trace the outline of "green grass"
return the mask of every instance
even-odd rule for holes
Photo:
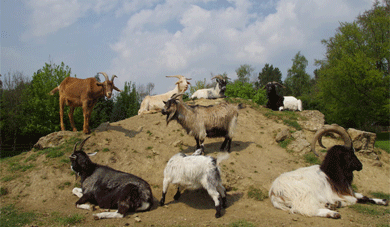
[[[280,142],[279,141],[279,146],[285,149],[287,148],[288,144],[289,144],[294,140],[292,138],[288,138],[284,140]]]
[[[383,193],[381,192],[372,192],[370,193],[373,197],[381,199],[385,199],[390,200],[390,194]]]
[[[304,159],[307,163],[312,164],[321,164],[320,160],[319,160],[315,154],[311,153],[308,153],[304,155]]]
[[[384,132],[382,133],[377,133],[377,137],[375,143],[375,147],[376,147],[380,148],[384,150],[388,153],[390,153],[390,132]]]
[[[367,215],[377,216],[381,215],[390,214],[390,209],[383,209],[383,207],[377,206],[372,205],[374,206],[363,204],[365,205],[359,204],[355,204],[349,207],[359,213],[361,213]]]
[[[15,205],[9,205],[4,207],[0,208],[1,213],[0,218],[0,226],[3,227],[25,226],[33,222],[37,219],[37,214],[33,212],[22,212],[18,210],[13,206]]]
[[[239,220],[231,223],[229,223],[228,227],[254,227],[256,226],[252,223],[248,221],[244,220]]]
[[[250,187],[247,194],[248,196],[248,198],[252,198],[259,201],[263,201],[264,199],[268,198],[268,193],[266,192],[264,192],[260,189],[253,187],[255,186],[250,186]]]
[[[78,214],[74,214],[69,216],[65,216],[57,212],[55,212],[50,215],[52,216],[51,221],[63,226],[67,226],[74,225],[80,223],[85,220],[85,217],[82,215]]]
[[[1,196],[9,194],[8,193],[8,189],[6,188],[0,187],[0,194]]]

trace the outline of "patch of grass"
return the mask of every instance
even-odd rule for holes
[[[288,138],[284,140],[280,142],[279,141],[279,146],[285,149],[287,148],[288,144],[290,144],[293,140],[293,138]]]
[[[311,153],[308,153],[304,155],[304,158],[307,163],[312,164],[321,164],[320,160],[319,160],[315,154]]]
[[[18,162],[12,162],[10,163],[9,164],[8,171],[13,172],[20,171],[24,172],[32,168],[36,166],[32,164],[26,165],[21,164]]]
[[[150,150],[154,148],[151,146],[149,146],[145,149]]]
[[[105,148],[101,151],[104,152],[108,152],[109,150],[109,148]]]
[[[25,226],[33,222],[37,219],[37,214],[36,214],[32,212],[22,212],[18,210],[13,206],[15,205],[10,205],[0,208],[1,215],[0,216],[0,226],[3,227]]]
[[[390,209],[383,209],[383,207],[366,205],[359,204],[355,204],[349,207],[359,213],[361,213],[367,215],[377,216],[381,215],[390,214]]]
[[[381,192],[372,192],[370,193],[373,197],[381,199],[385,199],[390,200],[390,194],[383,193]]]
[[[302,128],[298,123],[296,120],[284,119],[283,122],[284,124],[295,128],[297,130],[302,130]]]
[[[85,220],[85,217],[83,215],[77,214],[70,215],[66,216],[61,214],[57,212],[55,212],[51,214],[52,216],[51,221],[56,223],[60,225],[67,226],[74,225],[80,223]]]
[[[377,133],[377,137],[375,143],[375,147],[376,147],[380,148],[384,150],[388,153],[390,153],[390,132],[384,132],[382,133]]]
[[[8,189],[6,188],[0,187],[0,194],[1,196],[9,194],[8,193]]]
[[[260,189],[253,187],[255,186],[250,186],[250,187],[247,194],[248,196],[248,198],[252,198],[259,201],[263,201],[264,199],[268,198],[267,192],[264,192]]]
[[[150,136],[152,136],[152,134],[148,129],[146,133]]]
[[[24,160],[25,163],[31,161],[36,161],[36,160],[39,155],[38,153],[35,153],[31,155]]]
[[[252,223],[243,219],[241,220],[239,220],[228,224],[228,227],[254,227],[256,226]]]
[[[10,175],[6,176],[2,178],[1,179],[2,182],[7,182],[15,179],[20,176],[18,175]]]

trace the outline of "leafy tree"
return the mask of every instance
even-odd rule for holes
[[[122,92],[120,92],[116,99],[110,119],[112,123],[113,122],[125,119],[138,114],[138,111],[140,107],[140,100],[139,95],[136,90],[135,84],[133,84],[130,82],[125,82],[124,88]]]
[[[264,105],[267,102],[265,90],[261,89],[256,90],[253,88],[253,84],[249,83],[241,83],[243,82],[237,80],[233,83],[227,84],[225,94],[228,97],[236,97],[244,99],[250,99],[254,102],[260,105]]]
[[[326,59],[320,62],[321,66],[319,73],[318,87],[319,91],[319,98],[323,104],[328,121],[333,122],[349,127],[355,127],[366,128],[373,123],[389,124],[390,109],[389,96],[390,80],[389,76],[390,48],[390,1],[387,0],[382,4],[375,2],[372,8],[361,15],[352,23],[341,23],[335,36],[321,42],[326,46]]]
[[[237,80],[243,83],[244,84],[250,82],[250,78],[254,69],[251,65],[245,64],[243,65],[241,65],[236,71],[238,78]]]
[[[293,63],[292,68],[288,69],[288,73],[283,85],[287,86],[283,93],[287,95],[291,95],[297,97],[298,97],[307,92],[310,87],[309,85],[310,83],[310,77],[306,72],[306,68],[308,64],[308,62],[306,58],[299,52],[294,56],[293,60],[292,58]]]
[[[255,88],[258,89],[263,88],[268,82],[275,81],[281,83],[282,83],[281,78],[282,78],[282,74],[279,69],[278,67],[274,68],[273,65],[269,65],[267,62],[259,74],[258,79],[255,83]]]

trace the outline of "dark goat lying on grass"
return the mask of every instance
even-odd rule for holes
[[[373,199],[354,192],[351,185],[353,178],[353,171],[358,171],[362,170],[362,164],[356,156],[354,152],[352,141],[345,129],[337,125],[331,125],[318,130],[312,142],[312,149],[315,154],[315,144],[317,140],[321,141],[321,137],[326,133],[331,132],[337,133],[343,138],[345,145],[335,145],[329,149],[321,165],[315,165],[308,167],[299,168],[299,169],[281,174],[273,183],[269,192],[272,204],[277,208],[308,216],[315,216],[339,219],[341,216],[338,212],[334,211],[337,208],[359,203],[372,203],[387,206],[389,202],[385,199]]]
[[[116,170],[109,167],[93,163],[88,156],[82,149],[83,145],[89,137],[83,141],[78,149],[76,148],[78,143],[75,144],[73,152],[70,157],[72,170],[78,174],[81,178],[81,188],[74,188],[72,192],[80,198],[76,203],[76,208],[89,209],[92,207],[86,202],[97,205],[101,208],[106,209],[118,209],[117,212],[105,212],[94,214],[95,219],[112,218],[121,218],[125,216],[127,212],[144,211],[150,210],[153,204],[153,195],[149,184],[142,179],[134,175]]]

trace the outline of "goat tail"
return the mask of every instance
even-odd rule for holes
[[[219,154],[217,157],[217,165],[218,165],[223,161],[228,159],[229,157],[229,153],[227,152],[222,153],[224,154]]]
[[[54,95],[55,93],[59,91],[59,86],[57,86],[57,87],[50,91],[49,95],[50,93],[50,95]]]

